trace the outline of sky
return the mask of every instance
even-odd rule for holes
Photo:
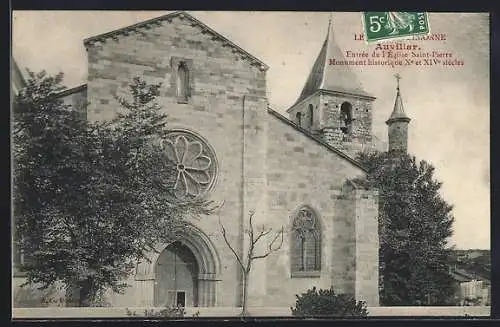
[[[409,151],[420,160],[426,160],[436,167],[435,178],[443,183],[441,193],[444,199],[454,206],[454,234],[449,242],[459,249],[490,249],[490,151],[489,112],[490,108],[489,63],[489,18],[487,13],[429,13],[430,32],[446,34],[446,41],[405,41],[419,46],[424,50],[451,53],[452,57],[463,61],[463,66],[404,66],[395,68],[383,66],[351,66],[367,92],[377,97],[373,111],[373,134],[383,142],[387,142],[387,120],[394,105],[396,81],[393,74],[400,73],[400,85],[405,111],[412,120],[409,126]],[[373,52],[376,45],[353,39],[355,34],[363,33],[361,13],[293,12],[198,12],[188,12],[270,66],[267,75],[268,98],[271,107],[281,113],[294,103],[300,93],[311,68],[325,38],[330,17],[337,43],[343,50]],[[19,66],[34,71],[45,70],[52,74],[64,72],[66,86],[73,87],[86,82],[87,62],[83,39],[169,13],[160,11],[14,11],[12,23],[12,52]]]

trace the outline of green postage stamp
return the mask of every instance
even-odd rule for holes
[[[363,12],[363,21],[365,37],[366,42],[375,41],[386,39],[398,38],[416,35],[429,34],[430,32],[428,16],[426,12]]]

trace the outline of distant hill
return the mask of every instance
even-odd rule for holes
[[[469,276],[473,279],[488,281],[488,283],[491,279],[491,250],[482,250],[472,249],[470,250],[453,250],[450,265],[452,271],[456,272]]]

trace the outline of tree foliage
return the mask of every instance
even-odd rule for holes
[[[62,90],[62,73],[52,77],[43,72],[37,74],[29,72],[30,77],[25,88],[14,98],[14,136],[14,216],[18,244],[30,259],[25,265],[28,283],[36,283],[46,287],[59,280],[78,289],[80,305],[92,305],[102,292],[108,288],[120,293],[127,286],[121,281],[130,274],[138,259],[146,258],[157,243],[170,241],[184,225],[186,217],[210,214],[215,208],[212,203],[204,199],[182,200],[174,195],[173,186],[177,173],[161,147],[161,138],[167,131],[167,117],[156,102],[160,85],[150,85],[137,78],[130,82],[130,98],[116,97],[122,109],[112,120],[104,122],[90,122],[82,120],[79,112],[62,101],[56,94]]]
[[[368,313],[365,302],[361,301],[356,301],[353,296],[345,293],[340,294],[336,294],[333,288],[327,289],[317,289],[313,287],[300,295],[296,295],[296,303],[295,307],[291,308],[293,316],[318,317],[366,317]]]
[[[364,152],[359,154],[358,160],[367,167],[369,174],[368,179],[379,191],[379,214],[381,297],[382,305],[448,305],[454,293],[453,279],[449,274],[449,258],[451,251],[447,244],[448,239],[452,234],[452,226],[454,219],[451,212],[452,208],[439,194],[442,183],[434,179],[435,168],[425,161],[417,162],[414,157],[401,153]]]

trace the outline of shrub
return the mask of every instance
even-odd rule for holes
[[[366,317],[368,314],[366,307],[366,303],[362,301],[356,301],[352,295],[346,294],[335,294],[333,288],[316,290],[316,286],[306,292],[296,296],[296,301],[295,308],[291,308],[293,316],[320,317]]]

